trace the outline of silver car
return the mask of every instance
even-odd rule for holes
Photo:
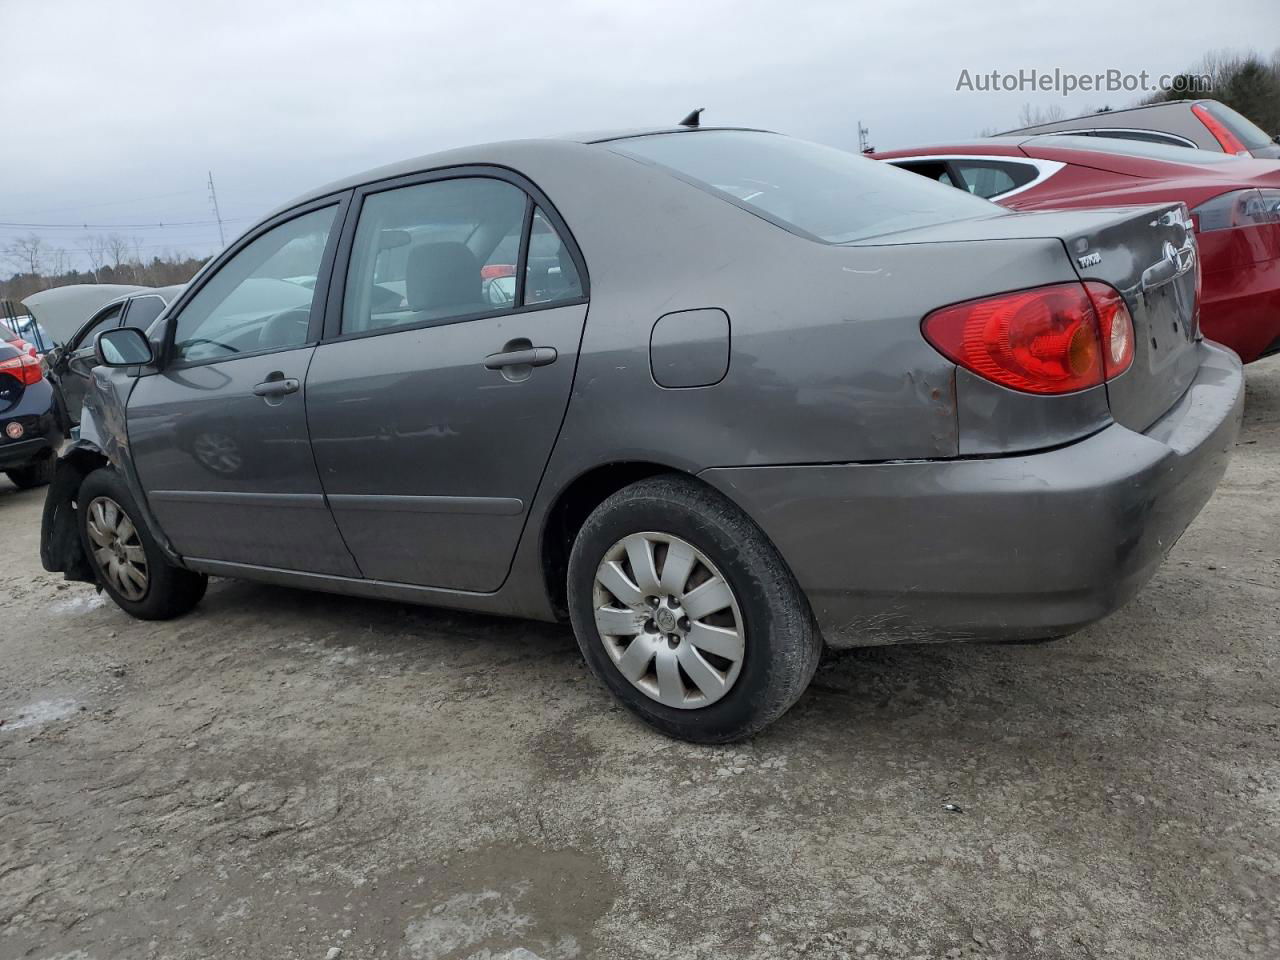
[[[61,458],[46,507],[42,546],[45,568],[97,584],[137,618],[173,618],[199,602],[209,575],[571,623],[590,668],[629,709],[665,733],[703,743],[741,739],[781,716],[806,689],[825,642],[832,647],[934,640],[1010,640],[1064,635],[1114,611],[1144,584],[1219,482],[1239,427],[1243,390],[1239,360],[1198,335],[1196,239],[1182,205],[1022,215],[865,158],[763,131],[688,128],[494,144],[425,157],[315,190],[262,221],[198,274],[147,335],[127,327],[101,333],[79,440]]]

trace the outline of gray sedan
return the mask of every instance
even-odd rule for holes
[[[806,689],[825,642],[833,647],[925,640],[1013,640],[1064,635],[1114,611],[1145,583],[1221,478],[1240,423],[1243,391],[1239,360],[1198,335],[1196,239],[1182,205],[1021,215],[868,159],[768,132],[694,127],[494,144],[426,157],[322,187],[269,216],[199,273],[150,334],[123,327],[100,334],[80,439],[61,459],[46,509],[42,546],[45,568],[96,583],[137,618],[173,618],[200,602],[209,575],[571,623],[590,668],[633,713],[668,734],[706,743],[744,738],[782,715]]]

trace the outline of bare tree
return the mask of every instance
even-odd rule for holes
[[[15,266],[19,270],[33,276],[41,274],[45,252],[44,241],[40,236],[33,233],[12,241],[3,251],[4,258]]]
[[[90,264],[95,283],[100,282],[100,272],[105,264],[107,256],[106,241],[101,235],[88,235],[80,245],[80,249],[84,253]]]
[[[1034,107],[1030,102],[1024,103],[1019,113],[1019,127],[1027,127],[1056,122],[1067,118],[1065,112],[1061,105],[1053,104],[1046,108]]]
[[[70,260],[68,252],[65,248],[57,247],[49,250],[49,276],[52,278],[58,278],[70,271]]]
[[[114,269],[118,271],[129,261],[130,245],[128,240],[118,234],[111,234],[105,237],[105,247],[107,255]]]

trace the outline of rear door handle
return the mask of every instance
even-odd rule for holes
[[[263,382],[256,384],[253,388],[253,392],[256,396],[268,398],[280,397],[297,392],[301,386],[299,380],[280,376],[271,375]]]
[[[556,361],[558,354],[556,348],[543,346],[497,353],[486,356],[484,360],[484,365],[487,369],[496,370],[513,366],[522,366],[539,367],[548,365]]]

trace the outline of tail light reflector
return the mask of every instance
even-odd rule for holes
[[[11,375],[24,385],[32,385],[39,382],[43,377],[40,361],[25,353],[19,356],[0,361],[0,375]]]
[[[1246,147],[1229,129],[1202,104],[1193,104],[1191,109],[1218,142],[1225,153],[1240,155],[1248,155],[1249,151]]]
[[[1122,296],[1107,284],[1091,281],[1084,283],[1064,283],[968,301],[937,310],[925,317],[921,328],[926,339],[948,359],[990,381],[1015,390],[1046,395],[1070,393],[1099,385],[1127,370],[1133,361],[1135,337],[1132,320]]]

